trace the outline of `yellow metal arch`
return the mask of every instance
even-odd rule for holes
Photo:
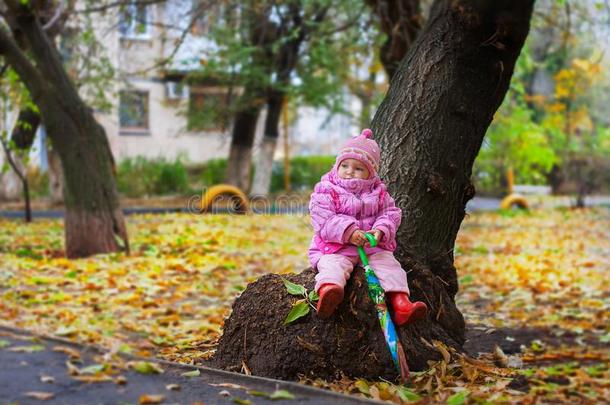
[[[210,210],[217,197],[224,195],[224,196],[235,197],[239,200],[237,211],[243,213],[248,213],[250,210],[248,197],[238,188],[232,185],[224,184],[218,184],[204,191],[201,201],[201,211],[206,212]]]
[[[504,198],[501,202],[500,207],[502,209],[509,209],[515,206],[522,209],[529,209],[529,205],[526,199],[523,195],[517,194],[510,194]]]

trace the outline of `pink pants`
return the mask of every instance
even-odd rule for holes
[[[372,268],[379,279],[381,285],[386,292],[402,292],[409,293],[406,273],[402,268],[400,264],[389,251],[383,251],[369,255],[369,263]],[[317,292],[322,284],[330,283],[339,285],[344,287],[352,272],[354,267],[360,261],[358,256],[346,256],[339,254],[328,254],[322,256],[317,265],[318,273],[315,278],[316,282],[315,289]]]

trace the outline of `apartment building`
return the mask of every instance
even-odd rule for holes
[[[106,52],[117,73],[116,87],[112,89],[111,110],[106,113],[98,113],[97,118],[105,128],[113,152],[117,160],[130,157],[143,156],[149,158],[163,157],[170,160],[180,156],[192,162],[199,162],[214,158],[227,156],[230,142],[229,126],[223,108],[226,103],[227,90],[213,83],[187,86],[182,80],[189,72],[199,68],[206,50],[213,46],[205,37],[207,20],[197,21],[191,30],[187,30],[191,15],[191,0],[172,0],[165,3],[146,5],[132,4],[105,16],[96,29],[98,38],[106,47]],[[173,61],[168,64],[160,62],[168,59]]]

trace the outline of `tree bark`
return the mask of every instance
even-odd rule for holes
[[[429,306],[431,317],[417,325],[414,335],[432,331],[437,339],[453,346],[460,346],[464,340],[464,320],[453,299],[458,290],[456,269],[453,265],[453,251],[456,236],[465,214],[465,205],[476,193],[470,179],[473,164],[494,114],[506,94],[515,64],[529,29],[533,0],[484,2],[452,1],[444,0],[435,2],[427,28],[402,63],[386,97],[373,121],[372,128],[384,153],[380,173],[403,212],[403,223],[398,233],[399,246],[395,254],[405,269],[410,270],[409,277],[414,298],[425,301]],[[422,343],[413,338],[414,345],[406,351],[422,349]]]
[[[4,29],[0,28],[0,52],[19,75],[39,109],[48,134],[61,159],[65,181],[64,198],[66,209],[65,227],[67,256],[71,258],[122,250],[129,251],[128,240],[123,215],[120,209],[113,170],[113,157],[103,128],[95,119],[92,112],[81,99],[65,71],[55,47],[44,32],[37,17],[33,13],[30,6],[11,1],[9,7],[16,23],[23,35],[35,65],[30,62],[15,42]]]
[[[55,149],[51,148],[47,148],[48,164],[49,188],[50,200],[53,205],[58,205],[63,203],[63,193],[64,183],[63,174],[60,157]]]
[[[246,93],[241,96],[248,103],[252,104],[248,107],[238,112],[235,118],[232,133],[232,138],[227,166],[225,181],[229,184],[235,185],[244,192],[248,192],[250,184],[250,172],[252,156],[252,152],[258,118],[260,113],[260,108],[258,103],[253,103],[250,100],[255,98],[251,90],[246,89]]]
[[[267,113],[265,121],[264,134],[259,152],[257,158],[255,173],[251,191],[251,195],[266,196],[269,192],[271,182],[273,158],[279,135],[279,126],[284,100],[284,94],[280,91],[273,91],[268,99],[267,106]]]
[[[371,8],[373,12],[378,18],[381,29],[386,34],[386,39],[381,48],[380,57],[382,63],[390,81],[391,81],[406,53],[415,40],[422,28],[424,19],[421,11],[420,0],[367,0],[366,2]]]
[[[426,27],[399,67],[388,92],[373,121],[374,132],[384,151],[380,173],[403,212],[404,218],[398,234],[399,246],[395,255],[408,272],[413,298],[425,301],[430,307],[429,318],[398,329],[410,368],[425,369],[428,360],[440,357],[433,347],[425,343],[437,340],[460,350],[464,340],[464,319],[453,301],[459,286],[453,260],[454,242],[463,217],[466,203],[476,193],[470,181],[472,166],[488,127],[507,90],[514,66],[529,29],[533,0],[472,1],[436,0]],[[215,366],[237,370],[245,365],[254,374],[294,380],[300,374],[333,377],[343,373],[352,377],[396,377],[364,283],[361,270],[356,270],[346,288],[346,298],[331,318],[322,321],[313,313],[286,327],[282,322],[295,298],[289,297],[277,276],[265,276],[249,286],[233,305],[233,312],[227,321],[214,360]],[[309,269],[289,279],[312,288],[314,271]]]

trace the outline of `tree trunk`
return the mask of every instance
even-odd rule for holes
[[[384,152],[381,173],[405,216],[398,236],[399,246],[396,255],[409,275],[413,298],[426,301],[431,310],[428,319],[398,329],[411,369],[424,369],[428,361],[440,355],[422,341],[436,339],[459,350],[464,341],[464,321],[453,300],[459,286],[453,262],[454,241],[463,217],[466,203],[475,194],[470,178],[473,163],[488,127],[507,90],[514,66],[528,31],[533,0],[482,2],[450,0],[436,0],[426,28],[401,65],[373,122],[373,128]],[[356,270],[347,284],[345,300],[331,318],[322,321],[313,313],[285,327],[283,321],[296,297],[289,296],[276,275],[265,276],[249,286],[233,305],[233,312],[227,321],[214,360],[215,366],[237,370],[245,365],[253,374],[294,380],[298,375],[332,377],[343,373],[352,377],[396,377],[371,302],[368,298],[361,270]],[[313,285],[314,270],[309,269],[299,275],[288,278],[309,288]]]
[[[380,173],[403,212],[403,223],[398,233],[399,246],[395,254],[405,269],[410,270],[409,280],[414,298],[425,301],[429,307],[431,316],[412,330],[414,344],[406,350],[412,354],[426,347],[414,337],[425,331],[434,335],[437,339],[453,346],[460,346],[464,340],[464,320],[453,299],[458,290],[456,269],[453,265],[453,251],[456,236],[465,214],[466,203],[476,194],[470,179],[473,164],[494,114],[506,94],[516,61],[528,32],[533,0],[484,2],[450,1],[436,1],[427,28],[403,62],[373,122],[373,130],[384,153]]]
[[[32,220],[31,202],[30,200],[29,185],[27,175],[27,165],[19,165],[12,155],[10,150],[4,139],[0,138],[0,142],[2,145],[5,156],[12,170],[18,177],[21,182],[23,192],[24,202],[25,202],[24,211],[25,222],[30,223]]]
[[[548,183],[551,187],[551,195],[557,195],[561,192],[562,186],[565,182],[565,178],[563,176],[563,172],[564,174],[563,168],[556,164],[555,163],[549,172],[546,177]]]
[[[268,99],[267,108],[267,113],[265,123],[264,134],[259,152],[257,158],[256,168],[251,193],[253,195],[266,196],[269,192],[271,182],[273,158],[279,135],[279,125],[284,99],[284,94],[280,91],[273,91]]]
[[[11,2],[9,7],[20,30],[28,43],[30,53],[36,64],[32,64],[5,30],[0,29],[0,52],[19,75],[39,109],[48,134],[61,159],[65,183],[64,196],[66,209],[65,226],[67,256],[71,258],[122,250],[129,250],[128,240],[122,212],[119,206],[113,169],[113,159],[104,129],[96,121],[91,110],[85,105],[65,71],[57,51],[45,33],[29,5]]]
[[[64,183],[62,167],[60,158],[56,150],[52,148],[47,148],[48,164],[49,188],[50,199],[52,204],[57,205],[63,203],[63,183]]]
[[[420,0],[367,0],[366,2],[371,8],[373,12],[378,18],[381,29],[386,34],[386,39],[381,47],[380,58],[390,82],[410,47],[414,42],[422,27],[424,18],[421,11]]]
[[[252,103],[249,107],[238,112],[235,118],[232,134],[232,138],[227,166],[227,170],[225,180],[228,183],[236,186],[244,192],[248,191],[250,183],[250,172],[252,152],[258,118],[260,113],[260,108],[256,103]],[[246,89],[246,94],[242,95],[242,98],[251,103],[252,95]]]
[[[115,178],[111,168],[113,160],[104,130],[95,120],[89,110],[75,110],[43,106],[41,110],[49,136],[53,139],[62,163],[64,183],[63,193],[66,210],[65,223],[67,257],[84,257],[95,254],[124,250],[129,251],[127,235],[122,212],[119,206]],[[58,100],[50,94],[49,99]],[[63,131],[62,136],[57,133]]]

